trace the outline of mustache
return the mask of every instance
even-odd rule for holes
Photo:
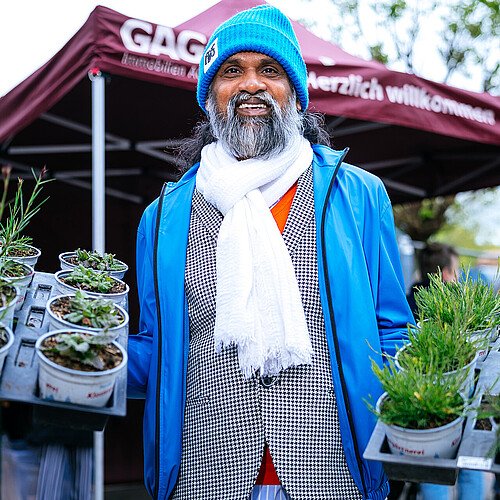
[[[277,106],[276,100],[266,91],[260,91],[255,94],[251,94],[247,92],[243,91],[236,94],[230,99],[229,103],[229,107],[234,108],[247,101],[251,99],[251,98],[258,99],[264,103],[273,107]]]

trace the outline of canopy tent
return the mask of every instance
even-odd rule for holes
[[[49,62],[0,100],[0,138],[2,159],[19,166],[46,163],[60,180],[84,185],[90,162],[90,94],[87,73],[94,66],[106,74],[106,162],[108,181],[108,193],[140,204],[151,197],[147,180],[156,177],[171,179],[176,176],[176,159],[164,149],[176,145],[201,116],[194,99],[198,59],[211,31],[222,21],[237,11],[262,3],[256,0],[224,0],[175,29],[127,17],[107,8],[97,7],[82,28]],[[381,64],[360,59],[315,36],[298,23],[294,24],[308,67],[312,109],[325,113],[335,148],[350,146],[349,161],[375,173],[383,179],[394,202],[500,184],[500,163],[498,146],[500,142],[500,99],[486,94],[472,93],[387,69]]]

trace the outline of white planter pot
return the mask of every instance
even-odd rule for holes
[[[75,265],[70,263],[67,259],[72,257],[76,257],[76,252],[64,252],[59,255],[60,266],[61,270],[70,270],[74,269]],[[128,269],[128,265],[121,261],[116,259],[116,262],[124,266],[123,270],[117,271],[102,271],[111,276],[118,279],[123,280],[124,276]]]
[[[488,328],[471,332],[466,332],[468,339],[473,342],[476,341],[482,341],[485,345],[478,349],[478,363],[482,363],[486,358],[489,352],[490,344],[491,339],[495,338],[496,331],[495,327],[491,328]]]
[[[387,439],[391,453],[398,455],[417,457],[444,458],[454,458],[462,436],[462,425],[465,417],[460,417],[445,425],[432,429],[408,429],[393,425],[389,425],[381,422],[385,430]],[[387,393],[383,393],[377,402],[377,410],[379,410],[383,400],[387,395]]]
[[[126,283],[121,280],[114,278],[119,282],[125,285],[125,291],[120,293],[114,294],[110,294],[94,292],[84,291],[87,296],[95,298],[102,298],[111,300],[118,304],[124,304],[128,298],[129,287]],[[62,270],[55,273],[56,287],[57,292],[61,294],[73,294],[80,289],[65,283],[60,279],[68,275],[72,271],[68,270]]]
[[[6,344],[0,348],[0,375],[1,373],[4,365],[5,359],[9,351],[13,344],[14,340],[14,335],[11,328],[6,326],[5,324],[0,323],[0,328],[2,328],[6,331],[8,339]]]
[[[48,337],[62,333],[67,333],[68,329],[63,330],[51,331],[39,337],[35,345],[37,355],[39,362],[39,368],[38,381],[41,398],[88,406],[99,407],[105,406],[111,396],[118,373],[127,366],[127,354],[124,348],[116,342],[112,342],[121,352],[123,357],[121,363],[113,369],[97,372],[84,372],[64,367],[55,363],[46,357],[40,349],[42,342]]]
[[[6,326],[11,329],[13,328],[13,321],[15,309],[17,303],[17,299],[19,295],[19,290],[17,286],[13,284],[9,285],[14,288],[16,292],[16,294],[9,304],[0,308],[0,321]]]
[[[58,300],[65,297],[74,297],[73,293],[68,295],[61,295],[51,298],[46,304],[46,310],[49,317],[49,330],[58,330],[60,329],[85,331],[96,334],[102,332],[103,329],[87,327],[75,324],[61,318],[51,310],[51,305]],[[114,305],[120,312],[124,319],[122,324],[118,326],[109,329],[106,333],[113,334],[113,339],[117,338],[121,335],[127,336],[129,317],[127,311],[117,304]]]
[[[13,260],[23,265],[27,272],[27,273],[24,277],[16,278],[2,276],[2,279],[5,281],[16,285],[19,291],[16,304],[15,311],[19,311],[23,306],[27,290],[33,278],[34,274],[34,269],[29,265],[16,259],[8,259]]]
[[[470,363],[463,367],[459,369],[453,371],[447,372],[443,374],[444,378],[456,376],[458,374],[462,372],[467,372],[467,375],[463,383],[460,388],[460,394],[467,398],[471,397],[473,395],[475,383],[475,368],[477,363],[478,357],[478,352]],[[395,364],[398,370],[404,371],[404,368],[400,365],[399,361],[399,357],[401,353],[405,350],[406,346],[404,346],[398,350],[395,356]]]
[[[11,259],[28,265],[34,268],[41,254],[41,250],[31,245],[24,245],[32,250],[37,253],[35,253],[32,255],[21,257],[13,257],[15,256],[9,257]]]

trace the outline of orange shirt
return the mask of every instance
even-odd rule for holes
[[[281,233],[283,232],[288,216],[297,188],[297,183],[295,183],[285,194],[271,210],[271,212],[276,222]],[[263,459],[257,479],[255,484],[262,485],[277,485],[281,484],[274,467],[267,443],[265,446]]]

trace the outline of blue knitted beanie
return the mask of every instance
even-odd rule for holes
[[[270,5],[261,5],[237,14],[223,23],[215,30],[207,44],[200,62],[197,91],[197,101],[206,114],[205,106],[209,87],[218,70],[227,58],[237,53],[246,51],[266,54],[279,62],[292,82],[303,111],[307,109],[309,99],[308,95],[306,66],[301,54],[300,47],[290,21],[281,11]]]

